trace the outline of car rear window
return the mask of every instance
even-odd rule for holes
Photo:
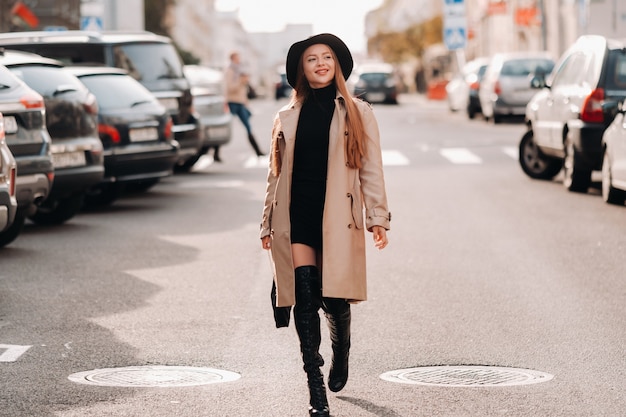
[[[129,76],[122,74],[107,74],[103,75],[89,75],[81,76],[80,79],[96,97],[99,107],[104,110],[124,108],[130,108],[147,102],[154,103],[158,103],[152,94],[143,86]]]
[[[386,80],[390,77],[390,74],[386,73],[364,73],[360,75],[360,78],[366,81],[375,82],[382,82]]]
[[[143,83],[166,79],[179,79],[183,77],[182,63],[175,49],[171,44],[163,43],[140,43],[136,44],[122,44],[113,46],[114,66],[127,70],[131,76]]]
[[[5,89],[14,88],[20,84],[18,79],[4,66],[0,65],[0,91]]]
[[[626,53],[621,50],[612,50],[609,54],[608,60],[606,84],[607,90],[626,90]]]
[[[527,76],[540,70],[541,70],[546,74],[551,72],[554,64],[551,60],[543,59],[517,59],[504,62],[501,72],[501,75],[508,76]]]
[[[16,49],[34,53],[59,60],[67,65],[74,64],[96,64],[101,65],[105,62],[104,49],[103,45],[78,43],[50,44],[46,43],[40,44],[31,43],[33,44],[16,45]]]
[[[10,68],[12,72],[28,84],[32,88],[42,95],[48,97],[54,96],[57,93],[71,89],[82,91],[85,87],[81,84],[79,80],[59,67],[41,66],[18,66]]]

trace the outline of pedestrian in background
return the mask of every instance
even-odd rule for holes
[[[248,102],[249,76],[242,70],[239,53],[233,52],[230,56],[230,65],[226,68],[224,78],[225,82],[226,98],[231,114],[236,115],[242,122],[247,132],[249,142],[258,157],[265,155],[258,145],[251,128],[250,121],[251,112],[248,108]],[[219,153],[219,148],[216,147],[214,153],[214,159],[220,162]]]
[[[320,34],[293,44],[287,53],[286,70],[288,82],[294,89],[290,102],[277,113],[272,132],[271,155],[260,235],[263,249],[270,250],[276,288],[276,308],[293,307],[295,324],[310,395],[309,414],[313,416],[329,416],[329,406],[321,367],[324,363],[319,351],[321,336],[319,310],[323,309],[329,329],[333,355],[328,380],[328,388],[335,393],[342,390],[347,382],[351,316],[350,304],[366,300],[365,230],[372,232],[375,246],[382,250],[388,243],[386,232],[389,228],[391,216],[387,204],[377,121],[369,104],[351,96],[345,84],[353,68],[353,57],[344,42],[332,34]]]

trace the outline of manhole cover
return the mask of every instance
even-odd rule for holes
[[[489,366],[426,366],[392,371],[384,373],[380,377],[386,381],[410,384],[455,387],[487,387],[524,385],[545,382],[552,379],[553,375],[547,373],[525,369]]]
[[[74,382],[82,384],[115,387],[180,387],[202,385],[225,382],[234,381],[240,378],[239,374],[232,372],[207,368],[176,366],[133,366],[129,367],[100,369],[71,374],[68,379]]]

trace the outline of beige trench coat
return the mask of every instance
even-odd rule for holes
[[[345,298],[352,302],[364,301],[367,297],[366,286],[365,231],[377,225],[389,230],[390,220],[384,181],[378,125],[370,105],[360,100],[356,100],[365,127],[367,152],[362,161],[362,169],[349,168],[346,161],[345,140],[346,133],[344,98],[338,94],[329,132],[329,148],[326,195],[322,228],[323,243],[322,266],[323,297]],[[291,179],[296,131],[301,104],[282,108],[276,116],[272,133],[272,141],[278,140],[282,163],[280,175],[276,177],[269,171],[260,234],[261,238],[271,234],[271,250],[272,266],[277,289],[277,307],[295,305],[295,278],[291,250],[289,209],[290,205]]]

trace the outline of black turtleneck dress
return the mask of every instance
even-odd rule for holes
[[[291,242],[305,244],[318,250],[322,250],[322,221],[324,208],[326,187],[329,141],[329,131],[333,113],[335,108],[336,88],[332,85],[319,89],[314,89],[301,108],[296,135],[292,179],[290,213],[291,227]]]

